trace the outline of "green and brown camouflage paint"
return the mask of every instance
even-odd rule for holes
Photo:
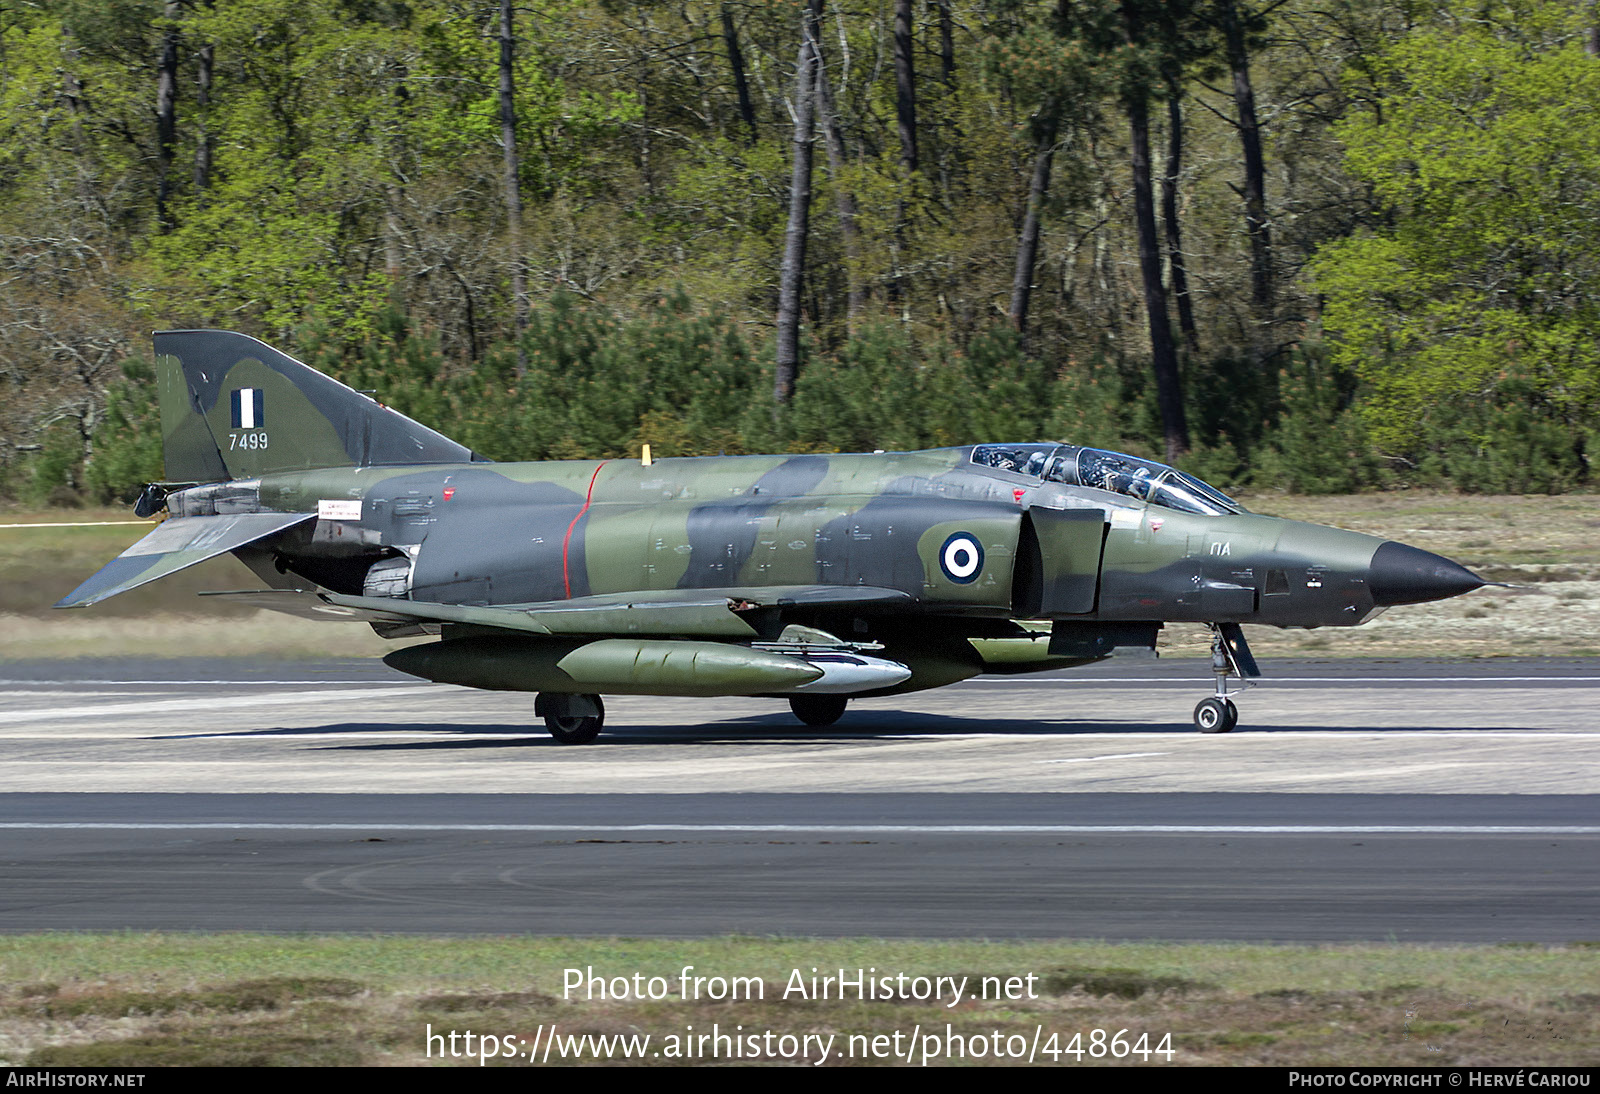
[[[789,626],[810,627],[853,649],[867,642],[912,667],[912,678],[892,691],[934,686],[977,673],[1082,663],[1122,644],[1153,644],[1155,629],[1168,621],[1308,627],[1357,625],[1386,605],[1453,595],[1482,583],[1448,560],[1366,535],[1243,512],[1186,512],[1115,491],[974,463],[972,447],[891,453],[495,463],[251,338],[222,331],[176,331],[155,335],[171,521],[65,598],[60,606],[86,605],[222,551],[235,551],[276,589],[312,595],[391,634],[443,629],[444,643],[403,652],[409,671],[488,686],[604,692],[605,673],[590,666],[582,680],[561,666],[599,659],[605,634],[685,643],[649,656],[689,655],[688,644],[724,643],[696,676],[631,669],[616,690],[677,694],[742,694],[783,690],[761,682],[784,674],[754,643],[779,640]],[[1058,637],[1048,653],[1017,620],[1053,620]],[[994,647],[1011,638],[1027,653]],[[635,640],[634,662],[650,662]]]

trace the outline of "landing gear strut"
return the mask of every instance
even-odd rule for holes
[[[1193,717],[1197,729],[1204,733],[1227,733],[1238,724],[1239,712],[1228,691],[1228,677],[1237,677],[1248,687],[1248,679],[1261,676],[1260,671],[1246,643],[1241,629],[1237,623],[1211,624],[1213,633],[1212,650],[1212,668],[1215,679],[1215,695],[1203,700],[1195,707]]]
[[[542,717],[551,735],[559,744],[585,744],[593,742],[601,732],[604,722],[604,705],[599,695],[540,693],[535,700],[535,714]]]

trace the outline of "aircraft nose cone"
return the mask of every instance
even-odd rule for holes
[[[1370,565],[1369,585],[1375,604],[1383,607],[1440,600],[1482,587],[1486,582],[1460,565],[1436,554],[1393,541],[1386,541],[1376,550]]]

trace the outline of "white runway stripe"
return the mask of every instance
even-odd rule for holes
[[[1094,756],[1041,760],[1036,763],[1047,764],[1083,763],[1095,761],[1150,757],[1169,755],[1165,752],[1137,752],[1135,753],[1113,754]]]
[[[415,696],[419,690],[415,685],[342,691],[320,691],[311,696],[297,693],[292,694],[257,696],[232,696],[218,695],[201,698],[110,703],[82,706],[60,707],[14,712],[0,712],[0,725],[68,718],[97,717],[190,711],[205,711],[214,715],[244,707],[282,706],[321,702],[340,698],[359,699],[404,695]]]
[[[623,825],[566,824],[335,823],[195,822],[0,822],[0,830],[210,831],[443,832],[467,832],[619,834],[644,833],[735,834],[866,834],[870,835],[923,834],[1019,835],[1212,834],[1261,835],[1600,835],[1600,826],[1526,825],[1009,825],[781,824],[645,824]]]

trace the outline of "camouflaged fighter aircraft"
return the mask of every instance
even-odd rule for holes
[[[148,485],[134,511],[166,520],[56,605],[84,607],[228,551],[269,588],[208,594],[318,619],[365,620],[383,637],[440,636],[387,655],[389,666],[437,682],[538,693],[533,709],[560,743],[589,743],[602,729],[604,694],[785,697],[802,722],[821,727],[838,720],[851,697],[892,695],[949,684],[982,673],[1025,673],[1093,663],[1121,648],[1152,649],[1165,621],[1205,623],[1213,630],[1214,693],[1194,709],[1199,730],[1226,733],[1239,719],[1228,682],[1260,675],[1239,625],[1355,626],[1390,606],[1453,597],[1485,582],[1437,554],[1362,534],[1253,514],[1190,474],[1128,455],[1058,443],[988,444],[917,452],[495,463],[252,338],[227,331],[157,332],[155,342],[167,481]]]

